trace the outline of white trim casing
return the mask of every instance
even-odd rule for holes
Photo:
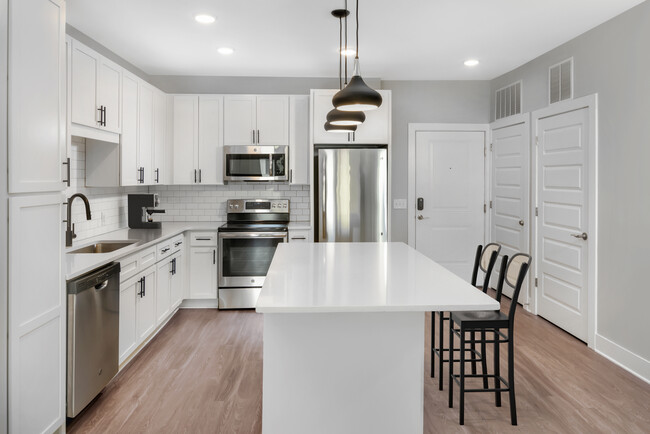
[[[595,351],[647,383],[650,384],[650,361],[634,353],[606,338],[600,334],[596,333],[595,344]]]
[[[541,119],[585,108],[589,108],[589,134],[588,165],[589,169],[588,180],[588,209],[589,221],[587,231],[590,241],[588,246],[589,256],[588,265],[589,269],[587,281],[588,299],[588,326],[587,343],[590,348],[594,348],[597,325],[597,251],[598,235],[597,231],[598,189],[598,95],[595,94],[571,100],[561,101],[550,106],[533,112],[531,121],[531,125],[534,129],[535,143],[538,136],[538,121]],[[537,193],[538,178],[537,155],[538,149],[536,144],[531,156],[533,161],[534,183],[534,205],[539,207]],[[538,261],[537,222],[535,222],[535,243],[536,249],[533,260],[534,264],[533,269],[537,278]],[[536,307],[538,304],[538,291],[535,286],[533,293]],[[537,314],[536,308],[533,313]]]
[[[485,178],[484,185],[484,202],[487,206],[490,195],[489,187],[491,180],[489,174],[491,167],[488,162],[487,153],[490,136],[489,135],[490,129],[488,124],[464,124],[442,123],[408,123],[408,182],[407,209],[408,245],[415,248],[415,208],[416,204],[415,195],[416,166],[415,155],[415,147],[416,133],[426,131],[437,132],[448,131],[471,132],[484,132],[484,146],[485,150],[484,167]],[[484,243],[489,239],[489,212],[484,212]]]

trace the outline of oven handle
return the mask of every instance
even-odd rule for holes
[[[284,232],[221,232],[218,234],[219,238],[227,238],[229,239],[236,238],[287,238],[288,233]]]

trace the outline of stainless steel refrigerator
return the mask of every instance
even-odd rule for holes
[[[319,242],[374,242],[387,241],[388,184],[387,167],[387,150],[385,146],[365,147],[358,146],[352,147],[347,146],[329,147],[321,145],[315,148],[315,172],[316,177],[315,200],[315,223],[316,233],[315,240]]]

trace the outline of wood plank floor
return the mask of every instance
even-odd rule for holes
[[[261,433],[262,391],[262,315],[249,311],[206,310],[181,310],[141,353],[112,381],[98,398],[67,427],[70,433]],[[443,392],[438,391],[438,378],[429,377],[430,314],[427,318],[424,405],[425,433],[476,432],[646,433],[650,432],[650,386],[591,350],[584,344],[542,319],[520,310],[517,314],[515,329],[516,386],[519,426],[513,428],[509,422],[509,403],[505,393],[502,408],[495,408],[492,393],[475,393],[466,395],[465,426],[458,426],[458,392],[454,409],[447,407],[447,380]],[[504,374],[506,350],[504,346],[501,355]]]

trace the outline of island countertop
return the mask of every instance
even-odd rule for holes
[[[499,310],[499,303],[470,284],[414,249],[403,243],[391,243],[283,243],[278,246],[256,306],[257,312],[266,313],[353,312],[394,312],[484,310]]]

